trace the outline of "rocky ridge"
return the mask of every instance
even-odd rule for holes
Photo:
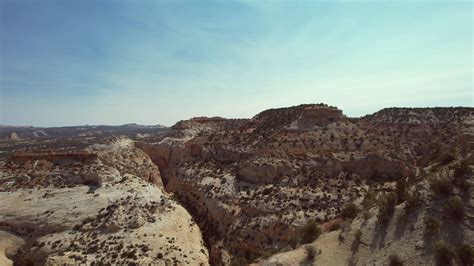
[[[447,265],[471,265],[474,261],[474,250],[472,245],[474,238],[474,233],[472,229],[474,224],[474,200],[472,196],[474,192],[474,155],[470,153],[466,156],[458,156],[463,159],[456,159],[445,165],[436,162],[422,169],[424,173],[407,184],[405,198],[395,203],[393,213],[390,212],[387,223],[382,223],[379,218],[381,211],[380,199],[388,193],[381,193],[371,201],[366,196],[355,200],[358,210],[354,217],[344,220],[337,220],[319,237],[313,242],[303,245],[296,249],[278,253],[267,258],[263,258],[253,265],[350,265]],[[448,182],[443,185],[446,190],[443,194],[434,187],[434,177],[444,179]],[[445,248],[444,252],[439,251],[440,242]],[[461,203],[453,206],[452,201]]]
[[[9,161],[2,161],[0,168],[0,232],[2,236],[0,243],[1,258],[6,264],[12,261],[20,265],[52,265],[65,264],[70,265],[85,264],[92,265],[122,263],[130,265],[140,265],[152,263],[160,265],[177,264],[208,265],[208,252],[202,240],[201,232],[191,216],[163,190],[160,173],[157,167],[144,152],[134,147],[133,142],[125,138],[112,138],[86,148],[81,154],[88,153],[97,155],[97,159],[92,161],[81,161],[69,153],[51,152],[46,154],[36,154],[35,160]]]
[[[464,157],[472,145],[472,125],[474,118],[474,108],[391,108],[357,119],[345,117],[338,108],[317,104],[267,110],[248,120],[227,120],[220,118],[198,118],[177,123],[167,137],[158,143],[136,142],[136,146],[144,150],[159,167],[167,191],[175,193],[183,205],[192,213],[204,234],[206,242],[210,249],[211,262],[217,264],[227,264],[236,258],[244,258],[248,261],[285,249],[297,246],[303,225],[312,220],[323,223],[338,217],[344,204],[361,197],[370,189],[376,191],[387,191],[391,189],[387,184],[403,177],[411,180],[420,176],[420,169],[453,148]]]
[[[30,141],[26,133],[15,139],[0,140],[0,145],[5,148],[0,154],[0,263],[75,264],[81,263],[92,264],[123,263],[132,264],[190,264],[239,265],[252,262],[268,265],[309,263],[304,229],[312,222],[320,223],[326,233],[310,245],[322,251],[312,263],[336,265],[376,263],[383,264],[390,253],[407,245],[420,251],[400,255],[404,261],[413,259],[421,264],[433,263],[433,245],[423,241],[420,230],[421,217],[441,213],[434,203],[443,203],[447,200],[437,199],[429,192],[427,181],[435,175],[452,177],[458,164],[465,162],[472,169],[474,138],[474,108],[388,108],[361,118],[346,117],[340,109],[323,104],[307,104],[293,107],[266,110],[249,119],[233,119],[200,117],[181,121],[165,132],[133,126],[133,140],[126,137],[104,138],[102,128],[98,134],[85,130],[78,136],[67,129],[66,137],[62,138],[59,129],[43,131],[47,134]],[[363,198],[372,193],[382,196],[396,190],[395,183],[405,180],[412,190],[420,188],[423,203],[401,228],[390,221],[383,230],[374,218],[380,210],[372,204],[368,214],[361,214],[351,221],[343,221],[341,214],[347,203],[355,202],[360,205]],[[463,197],[466,207],[465,224],[457,227],[464,237],[451,233],[450,244],[472,243],[472,200]],[[396,205],[394,218],[404,217],[404,201]],[[357,229],[362,231],[362,240],[354,251],[354,236]],[[470,172],[463,177],[472,184],[474,176]],[[457,189],[453,194],[465,197]]]

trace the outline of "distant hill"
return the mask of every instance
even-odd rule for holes
[[[167,126],[159,125],[141,125],[134,123],[128,124],[115,126],[107,125],[90,125],[76,126],[54,127],[44,127],[22,126],[16,126],[0,125],[0,139],[10,138],[14,132],[18,138],[23,139],[35,138],[52,137],[63,137],[86,136],[98,136],[125,135],[131,137],[135,136],[138,134],[153,134],[159,132],[168,130]]]

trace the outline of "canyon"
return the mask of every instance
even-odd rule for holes
[[[7,127],[0,129],[2,151],[0,155],[0,263],[47,265],[84,263],[97,265],[120,263],[146,265],[150,263],[186,265],[312,265],[388,265],[394,253],[408,264],[432,265],[437,259],[434,242],[441,240],[453,246],[472,245],[474,216],[472,191],[473,183],[474,108],[463,107],[441,108],[388,108],[360,118],[347,117],[338,108],[324,104],[307,104],[297,106],[265,110],[250,119],[229,119],[217,117],[198,117],[178,122],[172,128],[128,126],[103,130],[73,129],[44,129]],[[443,206],[453,197],[462,199],[463,209],[462,220],[452,221],[445,217]],[[398,197],[387,222],[381,223],[384,196],[397,193]],[[425,234],[425,219],[432,216],[442,222],[438,234],[429,240]],[[443,178],[454,184],[445,199],[435,192],[433,181]],[[305,230],[311,222],[319,224],[322,236],[307,239]],[[417,198],[415,209],[408,214],[409,196],[416,194]],[[344,214],[351,204],[358,210],[351,218]],[[404,192],[398,194],[400,184],[404,184]],[[367,203],[369,195],[375,195],[372,203]],[[464,265],[460,257],[451,261]]]

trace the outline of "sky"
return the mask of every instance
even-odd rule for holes
[[[342,109],[345,114],[353,117],[372,113],[386,107],[474,106],[473,59],[473,1],[382,1],[194,1],[28,0],[0,0],[0,124],[10,125],[58,126],[96,124],[116,125],[128,123],[173,125],[176,121],[197,116],[219,116],[231,118],[248,118],[266,109],[309,103],[326,103]]]

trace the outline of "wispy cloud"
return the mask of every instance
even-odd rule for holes
[[[70,1],[19,2],[2,1],[2,37],[0,98],[0,123],[49,125],[106,123],[115,124],[131,122],[172,124],[177,120],[199,115],[219,115],[231,117],[249,117],[265,108],[297,104],[304,102],[326,102],[340,107],[350,115],[360,115],[388,105],[418,106],[423,105],[473,105],[472,56],[472,2],[397,1],[393,2],[344,1],[340,2],[268,2],[264,1],[227,2],[109,1],[98,2]]]

